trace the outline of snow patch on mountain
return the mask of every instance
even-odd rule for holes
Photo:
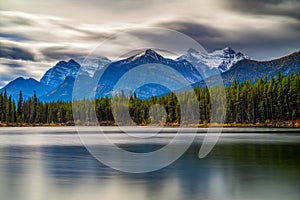
[[[78,74],[82,75],[86,75],[92,77],[96,71],[100,70],[100,69],[112,62],[110,60],[104,57],[86,58],[88,59],[81,57],[83,58],[77,58],[78,63],[75,60],[71,59],[67,62],[65,61],[61,61],[47,71],[41,79],[40,82],[45,85],[49,86],[51,88],[56,88],[63,83],[67,76],[74,78],[75,78],[79,75]]]
[[[45,85],[49,86],[51,88],[55,88],[64,82],[65,78],[68,76],[75,78],[77,77],[80,66],[77,62],[72,59],[71,58],[68,62],[64,61],[61,61],[59,62],[53,67],[48,70],[41,79],[40,82]]]
[[[193,49],[189,49],[185,54],[178,58],[179,60],[181,59],[185,59],[195,65],[203,66],[203,64],[211,68],[217,68],[220,72],[224,72],[229,70],[234,64],[241,60],[245,59],[249,59],[249,57],[240,52],[237,52],[233,50],[233,49],[229,47],[225,47],[225,48],[220,50],[216,50],[210,53],[206,54],[197,51],[197,50]]]
[[[105,57],[87,57],[89,58],[83,57],[75,58],[75,59],[81,66],[81,68],[79,74],[82,75],[87,75],[91,77],[93,77],[96,71],[100,70],[104,67],[110,64],[112,61]]]

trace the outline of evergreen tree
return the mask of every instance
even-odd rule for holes
[[[22,112],[23,106],[23,100],[22,91],[20,91],[19,96],[18,104],[17,109],[17,116],[18,122],[23,122],[23,110]]]

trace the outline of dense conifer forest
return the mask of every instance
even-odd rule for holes
[[[244,81],[241,85],[238,81],[233,81],[232,85],[226,88],[226,95],[227,107],[225,124],[269,124],[273,125],[287,121],[293,122],[292,126],[299,124],[300,114],[300,75],[296,74],[285,77],[279,73],[277,77],[268,79],[267,76],[259,80],[253,84],[249,81]],[[73,119],[72,112],[72,102],[40,102],[36,95],[26,100],[22,98],[22,90],[20,93],[18,102],[14,102],[11,96],[7,96],[6,91],[0,94],[0,124],[3,126],[16,125],[14,126],[31,125],[64,125],[72,124]],[[129,113],[134,122],[140,125],[150,124],[149,109],[153,104],[161,104],[166,110],[165,124],[170,125],[180,125],[180,106],[177,96],[173,93],[160,97],[153,97],[147,100],[141,100],[134,94],[128,97],[123,93],[116,97],[112,98],[127,98],[129,102]],[[189,113],[191,117],[200,115],[199,124],[205,125],[210,122],[211,112],[211,102],[208,88],[195,87],[194,91],[198,100],[199,109]],[[102,97],[94,100],[97,117],[99,122],[106,125],[111,125],[115,124],[114,117],[111,107],[111,97]],[[93,108],[90,100],[80,100],[86,102],[73,109],[83,114],[80,119],[85,119],[82,125],[90,120]],[[181,93],[189,103],[189,92]]]

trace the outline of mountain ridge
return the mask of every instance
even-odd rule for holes
[[[231,70],[226,72],[221,75],[226,85],[230,85],[231,80],[235,78],[239,82],[243,82],[246,80],[250,80],[254,82],[266,75],[270,78],[272,76],[277,77],[279,72],[284,76],[294,73],[300,73],[300,51],[294,52],[290,54],[280,58],[275,59],[268,61],[258,61],[250,59],[247,59],[240,61],[233,66]]]
[[[105,69],[98,84],[102,87],[97,96],[101,96],[106,95],[110,93],[117,82],[124,74],[128,72],[132,69],[138,66],[145,64],[159,64],[170,67],[174,70],[182,74],[186,78],[188,82],[193,83],[198,81],[203,78],[200,73],[188,62],[184,60],[177,61],[167,58],[165,58],[151,49],[146,49],[146,50],[129,57],[129,58],[124,59],[113,62]],[[139,79],[141,77],[131,77],[135,79]],[[159,94],[153,94],[156,95],[161,95]],[[155,68],[158,70],[160,68]]]
[[[2,88],[0,92],[7,90],[8,95],[12,95],[14,99],[18,98],[21,89],[26,98],[32,96],[35,90],[37,94],[44,101],[57,100],[70,101],[72,93],[72,85],[75,79],[78,75],[85,76],[87,82],[92,81],[104,66],[108,66],[103,74],[102,81],[98,83],[97,97],[109,94],[120,77],[134,67],[144,64],[155,63],[169,66],[180,73],[193,85],[201,83],[201,79],[205,78],[209,80],[209,77],[213,78],[216,73],[219,73],[219,68],[215,66],[211,67],[198,60],[192,61],[185,59],[183,55],[174,60],[169,58],[166,58],[151,49],[147,49],[124,59],[113,62],[104,57],[100,59],[94,58],[92,67],[89,72],[83,67],[84,63],[80,64],[73,59],[66,61],[60,61],[55,65],[46,71],[40,82],[32,78],[26,79],[20,77],[15,79]],[[243,59],[235,59],[236,62],[230,66],[228,70],[221,72],[225,85],[229,85],[235,78],[239,82],[252,79],[252,83],[266,75],[275,77],[279,71],[285,76],[294,73],[300,73],[300,51],[294,52],[288,55],[268,61],[258,61],[251,59],[240,52],[236,52],[229,47],[226,48],[214,51],[209,54],[216,54],[220,55],[220,52],[229,51],[229,59],[234,59],[233,54]],[[195,54],[196,50],[189,49],[186,53]],[[200,66],[200,70],[195,69]],[[85,67],[89,67],[88,63]]]
[[[200,69],[205,71],[209,71],[215,68],[216,69],[221,73],[228,71],[231,67],[239,61],[244,59],[248,59],[251,58],[247,56],[240,52],[237,52],[230,47],[228,46],[220,50],[216,50],[209,53],[203,53],[191,48],[184,54],[178,58],[176,60],[185,59],[191,63],[196,67],[200,64]],[[208,69],[203,68],[208,66]],[[211,75],[210,73],[207,75]]]
[[[18,77],[10,82],[4,87],[0,89],[0,92],[4,92],[6,90],[8,95],[12,95],[12,97],[15,101],[16,100],[19,98],[20,89],[22,91],[22,95],[24,99],[25,99],[29,98],[33,96],[34,92],[36,92],[37,96],[40,96],[45,94],[50,91],[50,88],[49,88],[43,84],[36,80],[32,78],[28,78],[26,79],[22,77]]]

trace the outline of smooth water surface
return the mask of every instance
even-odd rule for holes
[[[76,200],[86,199],[113,200],[157,200],[164,199],[168,200],[219,199],[224,200],[239,199],[282,199],[286,200],[293,199],[300,200],[300,129],[235,128],[225,128],[217,144],[209,155],[203,159],[198,159],[198,154],[206,129],[201,129],[193,144],[183,156],[171,165],[159,171],[143,174],[128,174],[116,171],[98,162],[82,145],[78,135],[74,127],[46,127],[38,128],[0,128],[0,199],[7,200]],[[176,132],[177,128],[170,128],[150,139],[148,143],[140,142],[140,140],[124,138],[122,133],[116,127],[106,127],[105,129],[119,146],[129,151],[140,152],[148,152],[160,148],[169,142]],[[93,128],[86,128],[86,133],[93,139],[97,134]],[[138,134],[147,134],[147,130],[140,128],[132,128],[132,131]]]

